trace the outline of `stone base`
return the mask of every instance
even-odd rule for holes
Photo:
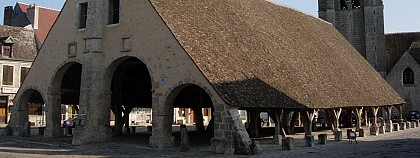
[[[416,128],[416,122],[414,121],[412,121],[410,125],[411,125],[411,128]]]
[[[311,135],[305,135],[306,146],[309,147],[314,147],[314,137]]]
[[[401,122],[399,123],[400,127],[400,130],[406,130],[406,123],[405,122]]]
[[[416,127],[420,127],[420,121],[418,119],[416,122]]]
[[[224,147],[223,140],[214,138],[212,138],[211,141],[211,149],[212,153],[219,154],[224,154]]]
[[[399,131],[400,130],[400,126],[399,123],[393,123],[393,131]]]
[[[282,136],[280,135],[274,135],[273,138],[273,144],[277,145],[281,145],[282,143]]]
[[[385,127],[386,126],[380,126],[379,129],[379,134],[385,134],[385,130],[386,132]]]
[[[406,129],[410,129],[411,125],[411,122],[406,122]]]
[[[375,126],[371,126],[370,129],[370,134],[371,136],[375,136],[378,135],[379,131],[379,129],[377,132],[376,128],[379,128],[377,125]]]
[[[157,137],[151,136],[149,139],[149,146],[153,148],[170,148],[175,146],[175,137],[172,136],[168,137]]]
[[[360,128],[358,132],[359,132],[359,137],[365,137],[365,130],[362,128]]]
[[[326,134],[319,134],[318,137],[318,143],[324,145],[326,144],[328,137],[328,135]]]
[[[293,139],[292,137],[288,137],[284,139],[282,139],[282,146],[284,150],[292,150],[293,148]]]
[[[262,149],[258,141],[252,141],[251,146],[252,155],[257,155],[261,154],[262,150]]]
[[[392,123],[387,123],[385,127],[386,127],[385,130],[387,132],[388,132],[392,133],[393,129],[393,127]]]
[[[339,130],[333,132],[334,136],[334,140],[337,141],[342,141],[342,131],[337,131]]]

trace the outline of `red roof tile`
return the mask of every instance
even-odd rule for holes
[[[39,7],[39,14],[38,25],[38,29],[35,29],[35,33],[37,37],[41,44],[41,46],[44,42],[49,32],[58,16],[60,12],[59,10],[52,9],[43,7]],[[18,5],[22,11],[26,14],[27,13],[27,9],[31,7],[31,6],[32,5],[19,2],[18,1]]]

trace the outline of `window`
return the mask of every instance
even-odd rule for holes
[[[21,67],[21,76],[20,81],[22,82],[20,82],[22,85],[26,76],[29,71],[29,68],[27,67]]]
[[[12,47],[10,46],[2,46],[1,52],[3,57],[7,57],[12,58],[13,54]]]
[[[414,73],[412,69],[408,68],[406,68],[403,73],[403,84],[414,84]]]
[[[108,20],[108,24],[114,24],[119,23],[119,12],[120,4],[120,0],[109,0],[109,9]]]
[[[5,65],[3,67],[3,85],[13,85],[13,70],[14,70],[13,66],[9,66]]]
[[[87,19],[87,15],[88,3],[80,3],[80,17],[79,24],[79,28],[86,28]]]

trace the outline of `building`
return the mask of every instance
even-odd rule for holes
[[[60,12],[59,10],[44,7],[33,4],[28,4],[20,2],[17,2],[15,6],[16,7],[10,6],[5,7],[4,12],[4,20],[3,25],[13,26],[20,27],[30,27],[34,30],[37,47],[38,51],[46,39],[46,38],[50,30],[58,16]]]
[[[388,74],[386,79],[391,86],[395,89],[406,102],[404,109],[404,116],[408,116],[409,111],[420,111],[420,78],[417,76],[420,76],[420,37],[420,32],[414,32],[412,33],[400,33],[386,34],[386,42],[388,58]]]
[[[0,102],[0,123],[7,124],[10,116],[10,109],[13,105],[13,99],[30,68],[34,59],[35,59],[37,52],[43,44],[48,33],[55,21],[60,11],[52,9],[18,2],[14,8],[11,6],[4,7],[4,26],[0,26],[1,51],[2,55],[0,59],[2,70],[0,74],[2,78]],[[39,126],[44,124],[43,104],[32,104],[29,108],[29,119],[33,125]]]
[[[73,143],[78,144],[109,141],[112,135],[119,132],[128,121],[128,114],[135,108],[152,108],[153,128],[149,142],[150,146],[158,148],[173,147],[175,143],[172,131],[174,108],[189,108],[195,112],[197,129],[203,137],[207,136],[211,137],[212,151],[218,153],[224,153],[223,143],[225,139],[235,137],[235,153],[249,154],[251,141],[249,135],[258,134],[259,111],[267,111],[276,116],[276,136],[280,135],[281,114],[283,110],[301,112],[309,118],[305,123],[310,127],[315,112],[320,108],[333,112],[338,117],[342,108],[350,108],[355,110],[370,109],[376,114],[378,107],[391,105],[400,106],[405,102],[342,36],[331,24],[298,11],[262,0],[244,1],[236,0],[178,1],[156,0],[143,1],[131,0],[74,0],[66,2],[62,11],[46,40],[16,98],[11,121],[9,125],[10,134],[26,136],[28,114],[26,110],[28,103],[45,103],[46,115],[45,137],[62,137],[63,133],[60,122],[60,104],[74,105],[79,106]],[[237,109],[248,110],[250,134],[246,131]],[[211,108],[211,116],[208,127],[204,129],[203,109]],[[110,126],[110,111],[115,114],[115,127]],[[338,118],[334,117],[335,123],[338,124]],[[362,116],[357,114],[359,122]]]
[[[319,4],[319,17],[333,24],[340,33],[357,49],[360,54],[365,57],[368,62],[385,78],[386,74],[386,55],[385,44],[384,25],[383,10],[384,8],[382,0],[318,0]]]
[[[0,97],[0,124],[4,124],[8,122],[10,115],[10,107],[13,107],[13,100],[20,86],[23,82],[28,71],[31,66],[32,62],[36,55],[36,44],[34,38],[34,31],[30,29],[18,27],[6,26],[0,26],[0,66],[2,71],[0,71],[1,90]],[[30,106],[30,119],[34,122],[43,122],[42,113],[39,115],[38,107]]]
[[[415,74],[419,73],[415,68],[416,50],[417,50],[415,42],[419,40],[419,33],[397,33],[385,35],[384,30],[383,4],[382,0],[319,0],[319,17],[333,24],[340,32],[366,59],[389,83],[407,103],[403,110],[406,117],[409,111],[420,111],[420,101],[419,103],[420,94],[417,90]],[[404,84],[404,72],[412,74],[413,83],[408,84]],[[381,115],[387,115],[388,112],[383,111]],[[396,112],[394,115],[398,115]]]

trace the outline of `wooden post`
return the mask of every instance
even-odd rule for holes
[[[377,123],[377,115],[379,108],[377,107],[371,107],[372,113],[372,114],[374,117],[374,119],[372,123],[372,126],[375,126]]]
[[[337,131],[341,130],[339,128],[339,118],[341,114],[342,110],[342,108],[336,108],[334,109],[329,109],[329,112],[332,117],[331,120],[332,118],[333,127],[333,131]]]
[[[274,138],[274,142],[276,145],[280,145],[282,140],[282,138],[286,138],[286,135],[284,129],[282,127],[282,120],[283,110],[281,109],[275,109],[273,112],[275,117],[274,122],[275,120],[275,133],[273,137]]]
[[[356,130],[354,131],[358,132],[361,127],[361,123],[362,115],[363,107],[357,107],[359,108],[354,108],[353,110],[356,115]]]
[[[394,106],[385,106],[385,107],[387,111],[387,115],[388,113],[387,118],[390,122],[391,120],[392,122],[392,107]]]
[[[260,112],[255,110],[249,111],[250,115],[248,115],[251,117],[247,119],[250,119],[249,130],[251,138],[252,137],[259,137],[259,129],[261,125],[260,118]]]
[[[403,122],[403,105],[397,105],[396,107],[398,108],[399,112],[399,118],[400,120],[398,121]]]
[[[290,111],[283,111],[283,115],[282,119],[281,123],[282,121],[282,126],[283,128],[286,132],[286,134],[290,134],[290,125],[289,127],[290,123],[289,124],[290,120]]]
[[[306,120],[308,130],[307,131],[306,135],[312,135],[312,129],[313,123],[312,123],[316,113],[318,112],[318,109],[312,109],[307,111],[306,110],[306,115],[307,119]]]
[[[300,115],[300,112],[296,111],[294,111],[291,122],[290,123],[290,129],[291,133],[294,133],[294,129],[297,124],[298,124]]]

